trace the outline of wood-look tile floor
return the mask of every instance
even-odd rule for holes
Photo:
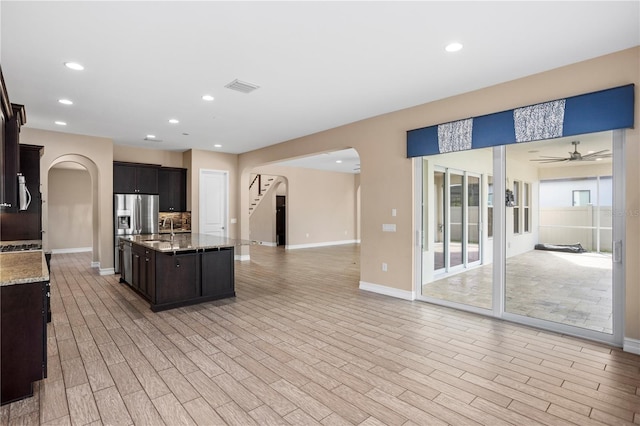
[[[52,299],[53,321],[48,327],[48,378],[35,384],[35,396],[0,408],[0,424],[222,425],[287,424],[310,425],[467,425],[538,424],[555,425],[640,424],[640,357],[598,344],[418,302],[409,302],[358,290],[359,246],[343,246],[291,251],[260,246],[251,248],[251,262],[236,262],[236,298],[156,313],[151,312],[145,302],[118,281],[118,276],[98,276],[87,254],[55,254],[52,259]]]

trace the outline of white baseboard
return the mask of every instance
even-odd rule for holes
[[[352,244],[357,243],[357,240],[342,240],[340,241],[335,241],[315,243],[304,244],[290,245],[285,245],[285,249],[289,250],[296,249],[312,248],[330,246],[339,245]]]
[[[234,255],[234,260],[239,261],[249,261],[250,259],[250,255]]]
[[[635,354],[640,355],[640,340],[636,339],[624,338],[623,343],[623,351]]]
[[[276,247],[277,245],[277,243],[273,242],[261,241],[257,241],[255,242],[259,245],[262,245],[272,247]]]
[[[394,288],[376,284],[369,283],[362,281],[360,281],[359,289],[385,295],[405,300],[409,300],[411,301],[415,300],[415,292],[411,291],[402,290]]]
[[[99,268],[100,266],[100,262],[94,261],[91,262],[91,267],[94,268]]]
[[[103,276],[104,275],[111,275],[115,274],[115,269],[113,268],[106,268],[104,269],[99,269],[99,275]]]
[[[62,254],[73,253],[86,252],[90,252],[92,251],[92,247],[82,247],[78,248],[71,248],[57,249],[53,249],[51,250],[52,254]]]

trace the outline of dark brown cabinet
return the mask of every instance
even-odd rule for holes
[[[1,213],[0,228],[0,234],[5,241],[33,240],[40,240],[42,237],[42,201],[40,189],[40,161],[44,148],[40,146],[35,145],[19,144],[20,173],[26,178],[26,186],[31,196],[31,200],[26,210],[10,209],[6,209]]]
[[[159,196],[159,208],[161,212],[182,212],[187,210],[186,205],[186,169],[162,167],[158,170]]]
[[[0,210],[7,212],[18,212],[18,186],[17,175],[20,171],[19,150],[19,135],[21,126],[26,123],[26,115],[24,106],[20,105],[12,104],[6,107],[3,94],[2,106],[2,119],[3,123],[1,160],[0,158],[1,177],[2,181],[0,184]]]
[[[170,252],[157,251],[136,243],[129,242],[132,247],[130,251],[126,250],[121,251],[121,263],[126,264],[125,256],[131,259],[131,276],[124,276],[128,268],[123,268],[123,273],[120,281],[126,283],[142,296],[149,301],[153,311],[159,311],[192,304],[235,296],[234,273],[234,247],[226,247]]]
[[[133,245],[132,250],[132,269],[131,286],[146,297],[152,299],[155,295],[155,252],[151,250],[138,245]]]
[[[113,179],[113,189],[114,193],[125,193],[158,194],[158,174],[159,166],[133,163],[114,162]]]
[[[46,281],[33,283],[9,285],[0,287],[0,316],[1,354],[0,358],[1,386],[1,394],[0,403],[4,404],[28,397],[33,395],[33,382],[40,380],[46,376],[47,357],[46,348]]]
[[[206,251],[201,254],[202,268],[202,296],[220,296],[231,295],[234,291],[234,249],[231,247],[224,247],[219,249]]]
[[[156,265],[157,269],[156,280],[155,300],[151,300],[153,310],[153,305],[160,305],[191,300],[199,297],[200,279],[200,257],[196,252],[191,253],[175,254],[176,255],[160,254],[156,254]]]

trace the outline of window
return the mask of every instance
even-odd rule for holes
[[[590,190],[573,190],[572,193],[572,206],[586,206],[590,204],[591,203],[590,196]]]
[[[531,232],[531,211],[530,207],[531,185],[530,183],[523,183],[523,194],[522,198],[523,202],[523,218],[524,232],[527,233]]]
[[[513,200],[514,204],[513,209],[513,234],[520,234],[521,232],[520,220],[521,204],[521,198],[520,193],[521,181],[514,181],[513,186]]]

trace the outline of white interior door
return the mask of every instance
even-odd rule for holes
[[[199,211],[200,223],[199,227],[200,233],[222,237],[227,237],[228,221],[228,172],[224,171],[200,169],[199,189],[200,209]]]

